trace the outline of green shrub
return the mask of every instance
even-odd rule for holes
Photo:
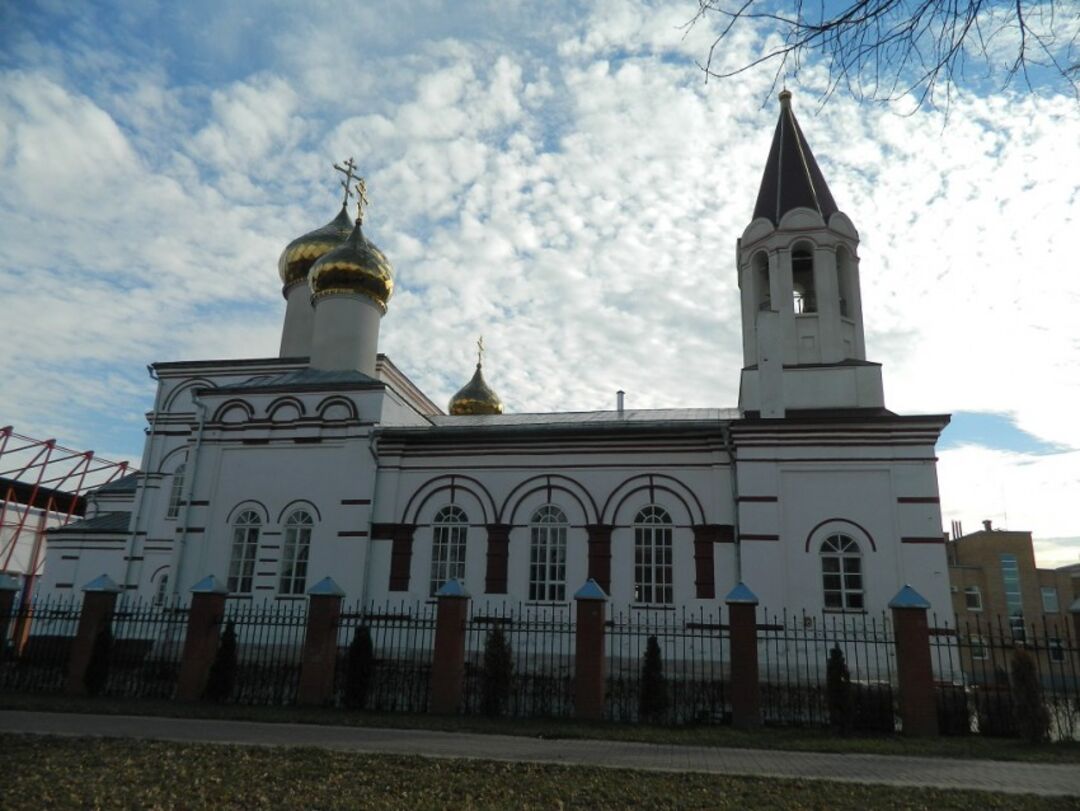
[[[1022,648],[1016,648],[1013,653],[1010,662],[1012,709],[1018,734],[1029,742],[1037,743],[1049,740],[1050,716],[1043,699],[1042,688],[1035,659],[1030,653]]]
[[[231,697],[236,680],[237,668],[237,646],[234,622],[229,621],[221,637],[218,649],[210,670],[204,695],[207,700],[218,702],[225,702]]]
[[[867,684],[861,683],[852,683],[850,693],[850,727],[853,731],[891,734],[895,732],[896,715],[894,710],[892,691],[889,685],[876,683]]]
[[[105,689],[108,680],[113,642],[110,619],[106,620],[95,637],[90,657],[83,679],[84,686],[88,695],[93,696],[100,695]]]
[[[663,665],[659,645],[655,635],[648,638],[642,668],[639,701],[639,719],[655,724],[662,720],[668,708],[667,684],[663,672]]]
[[[834,646],[829,653],[826,676],[826,688],[830,725],[835,732],[846,734],[851,730],[852,724],[853,708],[850,672],[846,665],[843,653],[838,646]]]
[[[952,685],[942,685],[937,692],[937,712],[939,728],[942,735],[967,735],[971,733],[971,711],[969,707],[967,693],[964,687]]]
[[[375,667],[374,649],[369,629],[364,624],[356,628],[353,639],[348,650],[344,696],[345,705],[350,708],[359,709],[365,706],[370,689]]]
[[[481,712],[485,715],[494,717],[501,714],[509,697],[511,685],[513,664],[510,648],[501,627],[495,626],[486,636],[481,680]]]

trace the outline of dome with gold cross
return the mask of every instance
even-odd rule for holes
[[[367,202],[365,183],[361,177],[356,185],[357,198],[357,220],[345,241],[322,256],[311,265],[307,278],[313,301],[334,294],[354,294],[368,297],[385,312],[394,287],[392,267],[383,253],[365,237],[362,230],[363,210]]]
[[[471,380],[450,399],[448,407],[449,414],[454,416],[471,415],[490,415],[503,413],[503,405],[499,397],[487,384],[483,377],[482,370],[483,339],[478,340],[478,360],[475,372]]]

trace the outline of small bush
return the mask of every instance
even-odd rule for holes
[[[105,689],[108,680],[113,642],[113,637],[111,631],[111,622],[107,619],[100,629],[95,637],[90,657],[83,679],[84,686],[88,695],[93,696],[100,695]]]
[[[234,622],[230,621],[222,634],[217,652],[209,673],[204,696],[207,700],[218,702],[225,702],[231,697],[236,680],[237,668],[237,648]]]
[[[509,697],[511,685],[513,663],[510,648],[501,627],[495,626],[486,636],[481,679],[481,711],[484,715],[493,717],[501,714]]]
[[[944,735],[968,735],[971,731],[971,711],[969,707],[967,694],[963,686],[943,685],[937,690],[937,714],[940,733]]]
[[[995,737],[1018,737],[1018,732],[1013,713],[1011,696],[1008,688],[982,685],[977,688],[975,694],[975,703],[979,734]]]
[[[838,646],[834,646],[829,653],[826,676],[826,688],[830,725],[835,732],[846,735],[852,728],[853,706],[850,673],[846,665],[843,654]]]
[[[851,713],[850,718],[850,727],[853,731],[891,734],[895,732],[896,717],[893,705],[892,689],[886,684],[868,684],[856,683],[851,685],[850,700]]]
[[[1043,699],[1042,688],[1035,659],[1031,654],[1022,648],[1018,648],[1013,652],[1010,665],[1012,708],[1017,731],[1020,736],[1032,743],[1044,742],[1049,739],[1050,716]]]
[[[375,666],[374,648],[368,626],[362,625],[356,628],[353,639],[348,650],[344,696],[344,703],[349,708],[360,709],[365,706],[373,678]]]
[[[662,721],[668,707],[667,685],[663,672],[663,665],[659,646],[656,636],[648,637],[642,668],[639,701],[639,719],[652,723]]]

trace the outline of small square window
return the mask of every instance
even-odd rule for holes
[[[978,586],[969,586],[965,588],[964,595],[966,609],[970,611],[982,611],[982,606],[981,593]]]
[[[1052,663],[1061,663],[1065,661],[1065,651],[1063,643],[1061,639],[1057,637],[1052,637],[1048,639],[1047,644],[1049,659]]]
[[[985,660],[989,658],[988,651],[983,637],[978,635],[971,635],[969,639],[970,643],[971,657],[974,660]]]

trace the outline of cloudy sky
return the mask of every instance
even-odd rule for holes
[[[118,458],[138,459],[154,387],[144,368],[152,360],[275,356],[283,311],[276,259],[289,240],[333,218],[340,204],[331,162],[353,155],[367,177],[372,204],[364,228],[396,266],[398,287],[382,327],[380,347],[436,401],[443,402],[471,375],[476,335],[486,337],[488,378],[512,411],[609,409],[621,387],[631,408],[735,405],[741,356],[734,242],[749,220],[777,112],[768,70],[707,84],[695,66],[713,37],[708,23],[685,32],[697,2],[501,2],[224,3],[61,3],[0,3],[0,318],[3,340],[0,424]],[[811,64],[790,84],[798,115],[838,203],[859,227],[868,357],[884,363],[887,405],[900,413],[953,413],[939,450],[944,518],[1032,530],[1043,566],[1080,561],[1080,270],[1075,247],[1080,228],[1080,114],[1076,101],[1047,89],[1037,95],[967,88],[948,114],[835,99],[819,105],[825,73]],[[745,31],[718,58],[738,65],[762,51],[767,32]]]

